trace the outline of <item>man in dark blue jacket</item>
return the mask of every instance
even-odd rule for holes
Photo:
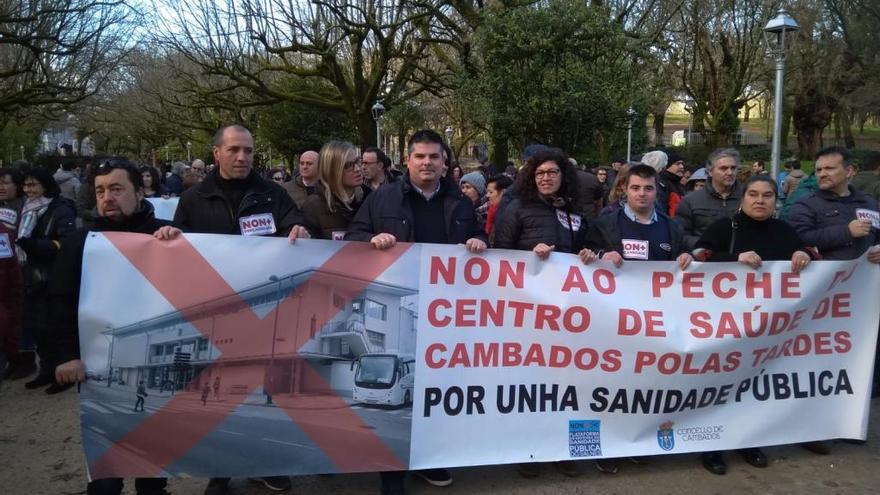
[[[788,218],[790,223],[808,246],[816,247],[824,260],[849,260],[858,258],[868,251],[867,260],[873,263],[880,263],[880,215],[877,201],[869,196],[852,188],[848,181],[856,173],[849,151],[841,147],[827,147],[816,155],[815,174],[818,185],[818,190],[797,200],[792,206]],[[801,445],[809,450],[821,454],[829,454],[830,450],[825,442],[811,442]],[[873,395],[877,395],[880,378],[878,363],[875,358]],[[880,355],[880,340],[878,340],[878,355]]]
[[[470,252],[480,252],[486,248],[486,237],[477,224],[472,203],[442,179],[444,157],[441,137],[433,131],[422,130],[415,133],[410,140],[407,161],[408,173],[399,181],[378,189],[368,197],[357,213],[346,233],[345,240],[369,241],[378,249],[388,249],[398,242],[422,242],[448,244],[465,244]]]
[[[626,173],[625,185],[626,201],[624,207],[616,211],[602,216],[590,225],[585,242],[586,247],[595,252],[597,257],[613,263],[619,268],[626,260],[677,261],[682,269],[686,268],[693,259],[683,244],[683,233],[681,227],[668,216],[656,208],[657,184],[657,171],[652,167],[641,163],[631,167]]]
[[[869,196],[852,188],[848,183],[855,170],[848,151],[841,147],[830,147],[818,152],[815,170],[819,190],[797,200],[792,207],[789,216],[789,221],[806,244],[817,248],[825,260],[848,260],[857,258],[880,242],[880,218],[877,201]],[[868,256],[869,261],[880,264],[880,249],[873,249]]]
[[[345,240],[352,240],[370,242],[376,249],[389,249],[399,242],[422,242],[446,244],[465,244],[468,251],[478,253],[486,249],[487,235],[478,227],[472,202],[464,197],[443,178],[444,160],[443,141],[439,134],[430,130],[419,130],[411,137],[408,144],[407,173],[401,180],[381,187],[370,194],[358,211],[345,236]],[[403,472],[382,472],[382,495],[400,495],[404,493]],[[431,469],[414,472],[433,486],[446,486],[452,483],[451,475],[444,469]]]

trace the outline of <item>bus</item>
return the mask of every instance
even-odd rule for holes
[[[413,395],[415,367],[414,357],[392,353],[368,353],[362,355],[352,362],[351,367],[354,373],[353,400],[358,403],[394,406],[408,405],[412,403]]]

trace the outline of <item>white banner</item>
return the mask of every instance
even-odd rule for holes
[[[554,254],[544,263],[528,252],[490,251],[482,257],[462,256],[458,247],[424,246],[422,250],[416,389],[410,467],[488,464],[695,452],[866,436],[872,366],[877,335],[880,269],[864,260],[812,263],[801,275],[790,274],[790,262],[768,262],[758,272],[736,263],[695,263],[684,273],[672,262],[627,262],[619,270],[604,262],[584,267],[571,255]]]
[[[154,213],[156,218],[170,221],[172,221],[177,208],[179,200],[179,197],[171,197],[167,198],[146,198],[154,206]]]
[[[880,268],[864,260],[811,263],[801,275],[790,274],[790,262],[768,262],[758,271],[733,263],[695,263],[684,273],[674,263],[628,261],[619,269],[601,262],[586,267],[573,255],[553,254],[543,262],[530,252],[491,250],[477,257],[460,246],[402,244],[381,252],[364,243],[190,234],[165,242],[139,234],[91,233],[85,250],[79,314],[81,353],[89,376],[80,393],[83,444],[91,476],[258,476],[388,470],[693,452],[866,436],[871,372],[877,335]]]

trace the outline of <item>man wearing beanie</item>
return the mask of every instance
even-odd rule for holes
[[[681,157],[675,154],[669,154],[667,166],[661,171],[659,171],[658,180],[659,187],[658,192],[658,204],[662,211],[672,217],[674,217],[675,211],[682,198],[684,197],[684,188],[681,183],[681,179],[685,168],[684,162]]]

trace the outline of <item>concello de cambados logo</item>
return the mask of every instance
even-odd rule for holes
[[[660,448],[666,451],[672,451],[675,445],[675,441],[673,427],[674,423],[670,421],[662,423],[657,431],[657,441]]]

